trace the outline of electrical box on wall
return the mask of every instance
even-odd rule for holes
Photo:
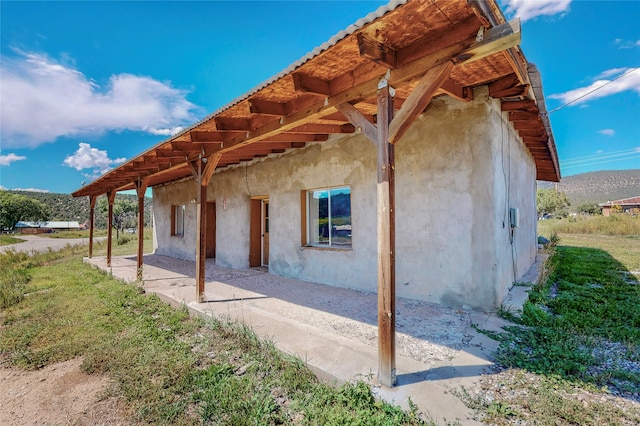
[[[510,223],[511,228],[515,228],[519,227],[519,209],[517,208],[510,208],[509,213]]]

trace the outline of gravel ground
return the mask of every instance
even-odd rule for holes
[[[285,317],[377,347],[377,295],[280,277],[270,274],[262,268],[246,270],[228,269],[207,261],[205,276],[206,283],[217,281],[291,303],[277,313]],[[439,362],[452,360],[458,351],[468,348],[475,332],[471,327],[471,321],[469,312],[445,307],[440,305],[408,299],[398,298],[396,302],[396,347],[399,353],[425,363],[427,367]],[[145,264],[170,270],[190,277],[194,275],[192,262],[161,256],[145,256]],[[183,285],[193,285],[192,279],[186,279]]]

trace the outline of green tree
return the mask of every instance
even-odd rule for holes
[[[602,209],[599,205],[594,203],[595,204],[583,204],[577,207],[577,212],[580,213],[592,215],[597,215],[602,213]]]
[[[536,195],[537,212],[539,217],[545,214],[552,214],[569,206],[570,204],[568,199],[565,193],[554,189],[538,189]]]
[[[0,226],[3,228],[13,229],[18,221],[26,221],[43,222],[48,220],[50,215],[48,206],[35,199],[5,191],[0,191]]]
[[[126,199],[117,198],[114,200],[113,211],[113,218],[112,222],[113,226],[116,230],[116,239],[119,239],[119,232],[123,230],[125,226],[129,226],[133,225],[135,226],[138,209],[137,203]],[[99,209],[103,214],[108,215],[108,201],[105,197],[99,200]]]

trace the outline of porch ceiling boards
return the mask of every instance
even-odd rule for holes
[[[345,102],[354,105],[371,124],[376,122],[376,94],[378,81],[385,76],[396,91],[395,109],[399,109],[429,69],[450,61],[455,65],[446,79],[439,84],[436,96],[449,95],[465,101],[471,100],[475,86],[488,85],[490,96],[501,99],[502,105],[535,160],[538,180],[558,181],[560,176],[556,150],[545,107],[538,72],[526,60],[518,46],[507,49],[486,49],[493,36],[505,41],[512,35],[519,37],[519,23],[507,23],[494,0],[410,0],[393,2],[368,15],[265,83],[180,133],[165,140],[73,193],[74,196],[96,196],[111,191],[134,189],[139,179],[147,179],[150,187],[193,176],[191,161],[216,155],[218,169],[262,157],[304,147],[307,143],[326,141],[332,134],[347,134],[366,129],[356,129],[343,114]]]

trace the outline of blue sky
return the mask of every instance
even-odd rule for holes
[[[321,43],[386,2],[355,1],[329,2],[294,1],[278,2],[12,2],[0,1],[0,187],[8,189],[31,189],[67,193],[134,156],[241,95],[283,69]],[[640,168],[640,24],[640,1],[500,0],[508,19],[518,15],[523,21],[523,49],[529,61],[536,63],[542,74],[544,89],[564,176],[590,171]]]

